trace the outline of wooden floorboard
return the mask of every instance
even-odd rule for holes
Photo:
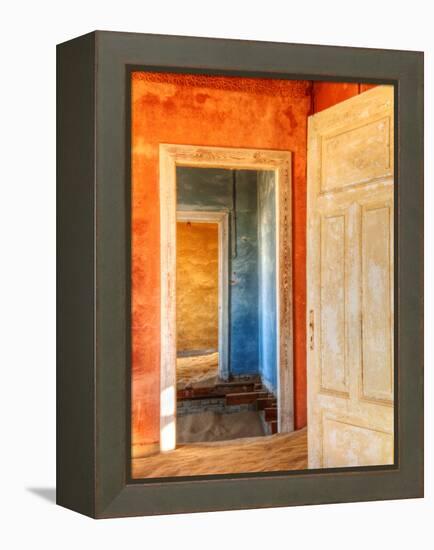
[[[292,433],[241,439],[222,442],[200,443],[182,445],[173,451],[165,453],[160,453],[144,458],[136,458],[132,460],[132,475],[133,479],[202,475],[298,470],[307,468],[307,432],[305,428]]]

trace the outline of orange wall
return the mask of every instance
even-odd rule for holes
[[[217,350],[218,346],[218,225],[214,223],[177,222],[177,290],[176,294],[177,302],[177,352],[186,351],[212,349]]]
[[[294,331],[295,422],[298,429],[306,424],[306,347],[305,324],[306,290],[306,139],[307,119],[311,105],[311,83],[306,81],[273,80],[230,77],[134,72],[132,83],[132,340],[133,350],[132,383],[133,421],[132,428],[133,444],[158,442],[159,435],[159,384],[160,344],[159,239],[158,150],[159,143],[196,144],[215,146],[280,149],[293,152],[293,167],[294,281]]]
[[[316,113],[361,93],[375,86],[374,84],[327,82],[313,82],[312,94],[313,112]]]

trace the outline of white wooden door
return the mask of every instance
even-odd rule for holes
[[[379,86],[310,117],[308,131],[308,262],[307,266],[308,290],[307,317],[308,335],[308,468],[318,468],[389,464],[393,463],[393,434],[394,430],[393,385],[393,86]]]

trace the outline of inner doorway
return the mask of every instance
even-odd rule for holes
[[[198,233],[203,224],[213,224],[216,220],[206,219],[209,206],[203,202],[203,187],[199,193],[199,204],[184,199],[180,209],[178,181],[181,169],[193,169],[218,170],[234,174],[239,171],[249,172],[263,184],[259,186],[262,190],[272,189],[272,193],[259,193],[252,185],[248,197],[255,215],[243,216],[243,208],[237,196],[237,186],[233,187],[230,204],[222,205],[222,197],[217,197],[212,209],[215,215],[223,216],[219,227],[226,227],[226,239],[219,238],[219,242],[229,242],[225,254],[219,245],[218,352],[218,382],[212,389],[219,394],[211,397],[225,399],[225,414],[228,406],[245,407],[242,412],[257,412],[259,398],[267,416],[266,420],[272,428],[271,433],[293,431],[292,336],[291,237],[291,221],[287,214],[291,199],[290,174],[290,153],[274,151],[237,150],[222,148],[196,148],[191,146],[161,145],[160,150],[160,190],[165,199],[161,213],[162,255],[162,329],[163,343],[161,361],[161,416],[160,447],[162,451],[174,449],[177,442],[190,442],[196,440],[184,440],[175,420],[182,421],[184,411],[177,405],[183,400],[195,401],[201,397],[201,380],[181,385],[183,375],[181,365],[209,362],[206,372],[196,369],[195,373],[206,380],[208,374],[215,376],[216,366],[211,364],[215,351],[209,341],[197,340],[196,349],[182,349],[185,326],[178,330],[182,323],[177,311],[180,291],[171,273],[177,271],[177,235]],[[262,239],[273,255],[273,260],[264,253],[253,271],[249,268],[251,261],[252,243]],[[243,365],[255,345],[259,346],[262,363],[267,365],[259,376],[259,357],[248,362],[252,371],[243,373]],[[259,200],[269,202],[268,222],[257,224]],[[230,439],[249,436],[238,433],[232,434],[225,428],[214,440]],[[235,312],[231,304],[238,291],[243,304]],[[259,288],[258,281],[260,277],[272,283]],[[229,317],[239,315],[240,321],[236,327]],[[221,269],[223,258],[230,264],[230,270]],[[255,280],[257,284],[253,294],[249,295],[251,284]],[[248,315],[248,310],[253,310],[256,321]],[[215,294],[211,292],[208,301],[215,301]],[[259,344],[261,332],[268,335]],[[234,270],[239,253],[242,260]],[[280,223],[282,207],[286,212]],[[227,284],[221,284],[225,276]],[[237,344],[240,351],[234,353]],[[212,316],[208,311],[208,322]],[[219,405],[215,398],[213,404]]]
[[[177,388],[188,387],[195,383],[212,384],[218,379],[227,380],[229,375],[228,356],[228,261],[229,257],[228,246],[228,211],[177,210],[177,288]]]
[[[177,398],[177,443],[230,440],[268,435],[277,432],[277,373],[276,336],[277,332],[275,194],[274,176],[271,172],[212,168],[178,167],[177,172]]]

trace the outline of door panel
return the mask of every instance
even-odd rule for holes
[[[322,178],[321,187],[322,191],[331,191],[378,177],[388,176],[392,174],[392,168],[390,154],[390,117],[384,117],[368,123],[364,123],[356,128],[343,131],[336,135],[324,136],[322,143]]]
[[[308,143],[308,326],[310,332],[308,355],[308,446],[309,468],[356,466],[393,463],[393,170],[393,87],[380,86],[310,117]]]
[[[393,436],[386,432],[374,429],[360,425],[360,420],[356,419],[354,424],[340,420],[326,418],[324,421],[324,463],[322,467],[333,467],[362,466],[384,464],[384,458],[393,455]]]
[[[391,203],[375,204],[362,207],[362,280],[361,284],[362,300],[362,396],[367,399],[393,401],[393,373],[392,350],[393,336],[392,327],[391,288],[393,284],[393,267],[390,260],[390,254],[393,246],[391,236],[392,211],[393,207]]]
[[[346,217],[344,212],[321,218],[321,243],[320,304],[321,388],[325,390],[348,393],[348,387],[346,357],[346,350],[345,309],[346,305],[345,294],[345,239]]]

